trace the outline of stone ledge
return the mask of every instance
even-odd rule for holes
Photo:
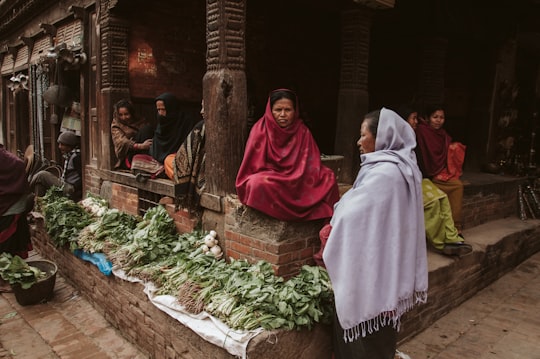
[[[161,195],[176,198],[178,193],[178,186],[173,184],[171,180],[162,178],[150,179],[143,183],[137,181],[134,175],[129,172],[113,171],[99,171],[102,179],[132,187],[146,191],[160,194]]]

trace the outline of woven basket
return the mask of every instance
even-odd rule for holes
[[[45,278],[39,280],[28,289],[24,289],[18,284],[13,284],[12,287],[16,299],[19,304],[23,306],[36,304],[45,302],[49,300],[53,297],[57,270],[57,265],[53,262],[46,260],[39,260],[37,261],[27,261],[28,265],[35,267],[48,274]]]

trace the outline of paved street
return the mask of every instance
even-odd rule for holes
[[[435,323],[430,328],[398,348],[414,359],[540,359],[540,253],[537,253],[512,271]],[[45,304],[22,307],[16,301],[12,293],[3,293],[0,297],[0,358],[27,359],[80,358],[145,358],[144,354],[124,339],[74,288],[58,277],[53,300]]]

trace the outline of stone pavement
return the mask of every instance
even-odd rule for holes
[[[529,258],[514,269],[436,322],[426,330],[397,348],[412,359],[460,359],[464,358],[485,359],[540,359],[540,252]]]
[[[19,359],[53,359],[57,358],[68,359],[137,359],[147,358],[137,348],[121,336],[91,304],[81,296],[61,276],[57,275],[54,296],[48,303],[25,306],[19,306],[13,293],[1,293],[0,298],[0,358]],[[39,260],[38,254],[32,254],[28,260]]]
[[[540,256],[539,252],[436,322],[425,331],[399,346],[399,350],[413,359],[540,359]],[[137,359],[147,357],[121,336],[90,303],[78,294],[61,276],[57,276],[54,298],[47,303],[21,307],[12,293],[1,293],[0,298],[0,358],[20,359],[87,358],[124,358]]]

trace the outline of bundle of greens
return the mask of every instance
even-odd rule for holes
[[[92,216],[84,210],[82,206],[62,195],[61,191],[59,191],[57,187],[53,187],[47,191],[45,196],[39,199],[39,204],[45,219],[47,232],[54,243],[57,247],[65,246],[68,243],[71,250],[77,249],[77,239],[80,231],[93,221]]]
[[[16,255],[14,256],[8,253],[2,253],[0,256],[0,276],[11,285],[19,283],[22,289],[28,289],[39,280],[46,277],[47,273],[42,271],[38,268],[31,266],[20,257]]]
[[[109,255],[112,262],[121,266],[128,274],[132,274],[131,270],[135,267],[148,264],[169,256],[172,251],[177,244],[178,235],[176,231],[176,227],[173,220],[163,206],[156,206],[148,210],[141,221],[137,224],[132,232],[128,236],[131,241],[127,242],[124,246],[119,246],[111,251]]]
[[[135,216],[122,212],[116,209],[108,209],[101,214],[96,221],[87,226],[80,232],[77,240],[77,244],[79,248],[91,253],[100,252],[109,253],[120,246],[132,242],[133,232],[140,220]]]
[[[162,205],[149,209],[143,218],[128,215],[115,209],[108,209],[104,203],[95,199],[88,201],[86,212],[82,206],[60,198],[49,198],[49,203],[44,210],[49,234],[59,243],[67,242],[90,252],[105,252],[110,260],[129,275],[153,282],[158,288],[158,294],[174,295],[187,312],[197,313],[205,311],[220,319],[235,330],[250,330],[261,327],[268,330],[310,328],[317,322],[330,323],[333,311],[333,295],[328,273],[320,266],[303,266],[299,274],[287,281],[275,275],[272,265],[264,261],[252,264],[245,260],[221,259],[205,248],[210,234],[215,238],[216,234],[195,231],[178,235],[174,222]]]

